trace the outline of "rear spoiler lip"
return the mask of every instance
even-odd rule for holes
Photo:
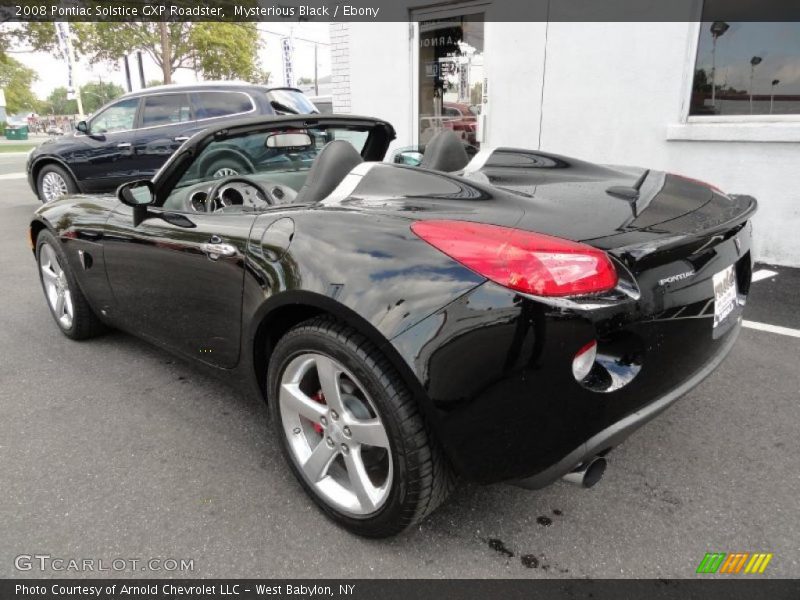
[[[638,260],[654,252],[668,249],[685,243],[690,240],[703,238],[727,232],[738,225],[742,225],[755,214],[758,208],[758,202],[754,197],[747,195],[727,195],[731,200],[741,204],[741,210],[733,217],[711,227],[698,231],[666,235],[660,238],[621,246],[612,246],[610,242],[623,236],[637,233],[637,231],[624,231],[612,235],[584,240],[580,242],[591,245],[598,242],[604,242],[599,247],[616,256],[621,257],[626,255]],[[645,233],[651,230],[657,230],[659,225],[655,225],[650,230],[646,229],[638,230]]]

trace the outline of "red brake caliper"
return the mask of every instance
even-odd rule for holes
[[[321,390],[311,397],[311,399],[321,404],[326,405],[326,402],[323,394]],[[322,425],[318,423],[314,423],[313,427],[316,433],[322,436],[323,429]]]

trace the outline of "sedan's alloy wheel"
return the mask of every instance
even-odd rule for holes
[[[306,353],[295,357],[286,367],[280,379],[279,397],[281,420],[288,447],[304,478],[326,502],[344,513],[361,517],[375,513],[385,502],[391,489],[394,471],[387,431],[364,387],[342,364],[327,356],[315,353]]]
[[[60,174],[51,171],[46,173],[42,179],[42,193],[46,202],[51,202],[67,194],[69,192],[67,183]]]
[[[60,325],[65,329],[70,329],[73,323],[74,313],[73,301],[67,278],[56,253],[50,244],[43,243],[40,250],[40,267],[42,272],[45,291],[49,304]]]

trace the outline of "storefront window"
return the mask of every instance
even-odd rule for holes
[[[438,132],[444,129],[452,130],[474,150],[479,146],[477,135],[478,118],[484,103],[484,14],[473,14],[453,18],[419,22],[419,143],[423,146]]]
[[[800,23],[793,22],[777,23],[715,21],[702,23],[693,82],[690,115],[777,115],[800,114]]]

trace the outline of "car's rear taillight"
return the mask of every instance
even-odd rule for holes
[[[414,233],[439,250],[483,276],[503,286],[522,292],[540,296],[566,296],[596,293],[614,289],[618,280],[616,270],[606,253],[587,245],[542,234],[504,227],[464,221],[429,220],[415,222],[411,228]]]

